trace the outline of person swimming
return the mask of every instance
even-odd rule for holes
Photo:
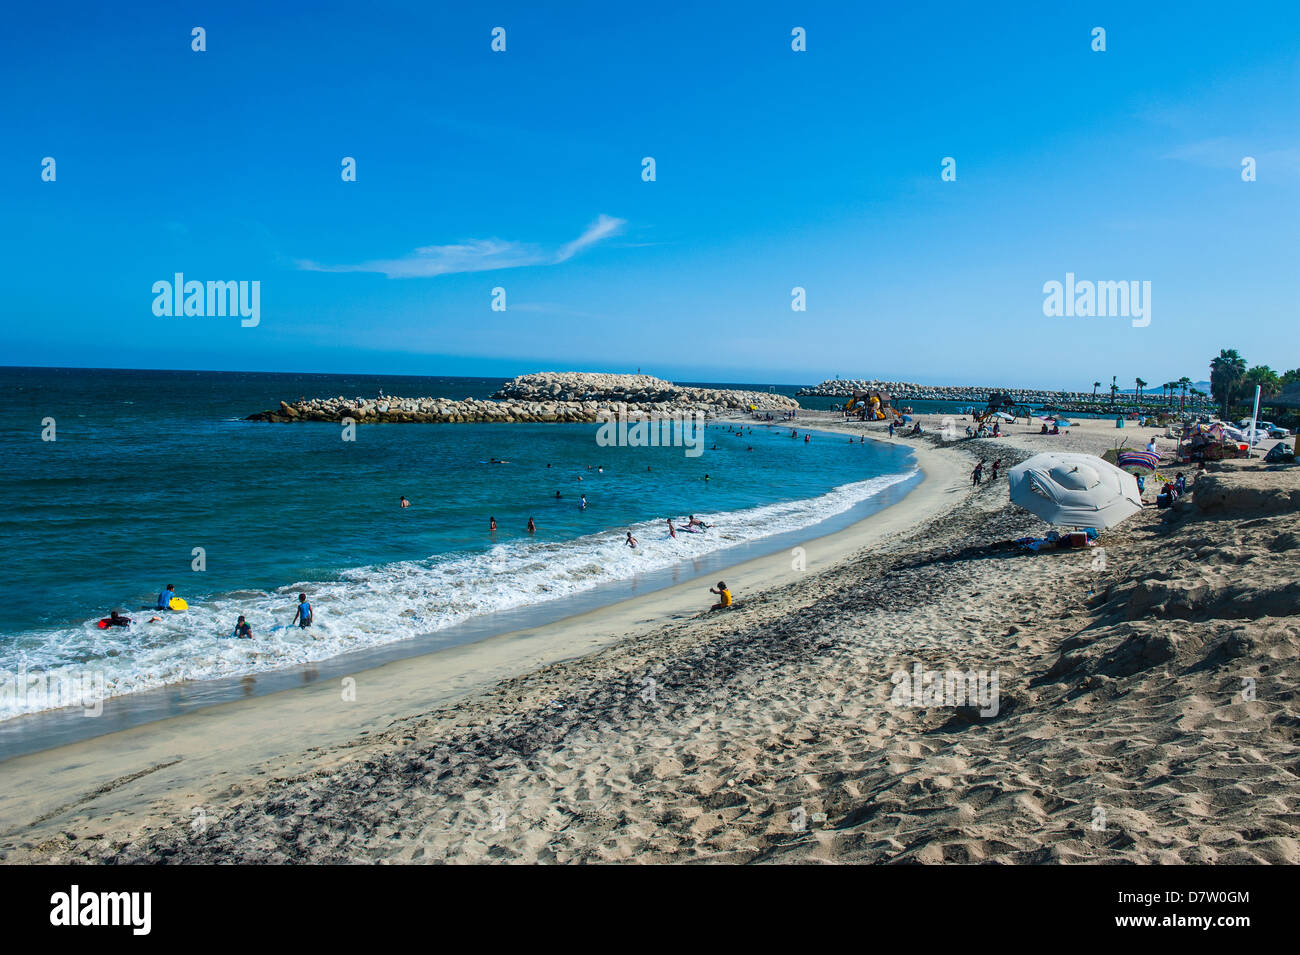
[[[410,501],[404,496],[400,496],[399,501],[399,508],[406,508],[410,506]]]
[[[558,499],[557,500],[561,499],[561,492],[557,490],[555,493],[555,499]]]
[[[168,584],[162,592],[158,594],[156,609],[161,610],[166,610],[170,609],[170,600],[176,597],[174,584]]]
[[[633,536],[630,531],[628,531],[625,543],[629,547],[634,549],[638,546],[636,540]]]
[[[587,501],[585,495],[581,495],[580,510],[585,510],[587,506]]]
[[[130,626],[132,622],[131,618],[123,616],[117,609],[111,611],[110,616],[99,621],[98,626],[101,629],[106,629],[110,627],[126,627]]]
[[[688,516],[688,527],[693,527],[697,526],[703,529],[707,529],[709,525],[698,519],[692,514]]]
[[[251,626],[247,623],[244,615],[240,615],[235,626],[232,636],[238,639],[252,639],[252,635]]]

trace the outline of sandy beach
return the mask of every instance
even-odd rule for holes
[[[1101,452],[1123,438],[1139,448],[1154,432],[1088,420],[1064,435],[1043,436],[1017,423],[1000,439],[907,438],[927,479],[900,503],[837,534],[806,542],[803,556],[780,553],[726,570],[736,607],[709,614],[706,584],[690,582],[552,624],[356,673],[351,686],[325,682],[209,709],[8,761],[0,804],[0,862],[888,862],[1297,862],[1300,857],[1295,811],[1299,576],[1288,554],[1300,533],[1300,475],[1252,460],[1216,464],[1174,510],[1147,509],[1102,536],[1102,550],[1027,552],[1010,541],[1047,532],[1047,525],[1007,501],[1005,477],[973,489],[967,476],[976,457],[1012,464],[1042,449]],[[891,697],[898,674],[925,669],[998,672],[998,712],[984,717],[970,707],[898,705]],[[882,427],[801,412],[800,426],[883,439]]]

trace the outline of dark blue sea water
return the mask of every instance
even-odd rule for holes
[[[540,604],[825,520],[870,498],[915,471],[906,450],[876,443],[852,444],[831,435],[792,440],[786,428],[757,426],[741,435],[710,425],[703,455],[689,458],[681,448],[609,448],[596,445],[596,425],[362,425],[350,443],[333,424],[268,424],[243,421],[244,416],[305,395],[487,397],[501,385],[500,379],[359,377],[190,372],[0,368],[6,407],[0,423],[0,557],[8,585],[0,634],[0,671],[83,668],[103,674],[108,694],[289,666],[422,635],[492,612]],[[149,624],[155,595],[171,582],[190,609]],[[289,627],[299,590],[309,593],[318,621],[307,634]],[[668,537],[664,521],[694,513],[713,525],[708,532]],[[94,623],[117,607],[137,620],[132,628],[101,630]],[[246,615],[258,639],[238,642],[227,638],[239,613]],[[0,701],[0,718],[44,707],[32,699]],[[623,543],[630,528],[641,544],[634,551]],[[41,440],[51,418],[57,440]],[[524,533],[529,516],[537,522],[537,534]]]

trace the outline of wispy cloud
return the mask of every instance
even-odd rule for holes
[[[381,273],[390,278],[417,278],[451,274],[498,270],[561,263],[567,261],[588,248],[622,231],[627,221],[602,214],[575,239],[557,248],[551,249],[534,244],[498,239],[471,239],[457,244],[421,247],[400,258],[370,261],[352,265],[325,265],[307,260],[299,260],[297,266],[302,270],[328,272],[366,272]]]
[[[1294,173],[1300,166],[1300,148],[1292,147],[1269,148],[1259,143],[1251,144],[1238,140],[1220,137],[1186,143],[1164,154],[1163,159],[1187,162],[1210,168],[1239,168],[1244,157],[1253,156],[1257,161],[1262,173],[1267,167]]]

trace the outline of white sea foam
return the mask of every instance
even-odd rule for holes
[[[98,630],[93,619],[80,627],[22,635],[0,654],[0,720],[60,705],[58,697],[17,688],[19,668],[55,681],[59,674],[93,675],[93,684],[110,697],[185,681],[240,675],[324,660],[342,653],[427,635],[490,613],[541,604],[634,578],[766,537],[806,528],[841,513],[912,476],[914,471],[847,484],[817,497],[704,516],[711,526],[705,533],[689,533],[679,527],[676,539],[670,538],[663,518],[630,527],[640,546],[627,548],[623,527],[566,541],[524,540],[497,545],[485,553],[444,555],[437,558],[354,568],[329,581],[301,581],[274,592],[240,591],[192,603],[186,613],[164,615],[157,624],[138,622],[129,629]],[[308,592],[315,612],[315,625],[306,631],[284,625],[299,591]],[[255,634],[254,640],[230,640],[228,634],[239,614],[245,615]]]

